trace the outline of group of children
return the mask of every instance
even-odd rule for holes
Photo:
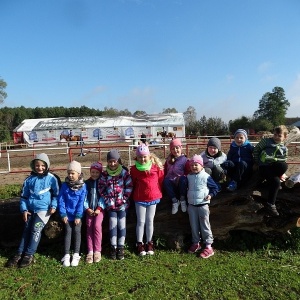
[[[87,245],[86,264],[101,261],[102,243],[102,224],[105,213],[109,217],[110,255],[112,259],[124,259],[124,249],[126,234],[126,215],[132,199],[134,204],[137,218],[136,229],[136,246],[138,255],[154,254],[153,236],[156,207],[161,200],[164,189],[172,204],[172,214],[177,214],[180,205],[182,212],[188,212],[192,236],[192,243],[188,250],[189,254],[201,251],[199,257],[207,258],[215,254],[212,246],[213,236],[209,220],[209,203],[228,181],[226,189],[232,193],[249,179],[255,166],[258,166],[260,175],[269,183],[269,194],[267,204],[268,212],[274,216],[278,215],[275,203],[280,184],[280,179],[287,169],[287,147],[283,144],[289,131],[283,126],[277,126],[272,138],[264,138],[254,147],[249,143],[246,131],[240,128],[236,131],[227,155],[222,151],[220,139],[214,137],[209,140],[205,151],[188,159],[183,153],[181,139],[173,139],[170,143],[170,152],[164,164],[154,153],[150,153],[148,146],[143,143],[137,146],[135,164],[128,169],[122,163],[119,152],[114,148],[107,153],[107,164],[105,170],[100,162],[93,163],[90,167],[90,178],[84,181],[80,162],[72,161],[67,168],[67,176],[60,187],[57,177],[49,172],[50,162],[46,153],[39,154],[30,162],[31,175],[25,179],[21,193],[20,208],[25,224],[20,244],[16,254],[7,263],[8,267],[25,267],[31,265],[40,240],[42,231],[52,214],[58,211],[65,228],[63,267],[78,266],[80,260],[81,234],[82,221],[85,216]],[[73,242],[73,256],[71,257],[71,242]]]

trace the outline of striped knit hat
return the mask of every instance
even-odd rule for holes
[[[234,133],[234,139],[236,135],[239,134],[243,134],[244,135],[246,140],[248,139],[248,137],[247,132],[243,129],[239,129],[235,131],[237,132]]]

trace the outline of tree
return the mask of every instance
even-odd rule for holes
[[[5,91],[6,86],[7,88],[7,84],[4,80],[0,78],[0,104],[3,103],[5,98],[7,97],[7,93]]]
[[[285,116],[288,109],[290,105],[289,101],[285,97],[285,93],[283,88],[279,87],[273,87],[272,93],[268,92],[264,94],[262,98],[259,102],[259,106],[258,110],[254,112],[253,119],[265,119],[271,122],[273,126],[281,125],[285,123]]]
[[[229,129],[231,133],[233,133],[238,129],[246,129],[253,128],[251,124],[251,119],[245,116],[242,116],[242,117],[229,122]]]
[[[178,111],[174,108],[165,108],[167,109],[164,108],[162,113],[164,114],[173,113],[178,113]]]
[[[185,124],[187,127],[191,125],[191,124],[196,122],[196,109],[194,107],[190,106],[189,106],[185,112],[183,114],[185,122]]]
[[[133,113],[133,117],[138,117],[148,114],[144,111],[138,110]]]

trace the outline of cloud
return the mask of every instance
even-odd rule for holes
[[[271,62],[267,61],[262,63],[258,66],[258,68],[257,69],[258,73],[266,73],[271,68],[273,64]]]
[[[232,74],[227,74],[226,77],[226,81],[227,83],[231,83],[233,81],[234,77]]]
[[[290,102],[290,106],[288,109],[287,116],[290,117],[296,117],[300,116],[300,73],[298,74],[297,74],[296,78],[288,89],[286,93],[286,97],[289,101]]]
[[[90,100],[102,93],[106,91],[108,89],[104,86],[96,86],[96,87],[92,89],[93,90],[87,92],[87,94],[83,95],[79,101],[83,101],[85,102]]]

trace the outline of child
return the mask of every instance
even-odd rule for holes
[[[259,172],[261,176],[265,179],[269,185],[269,190],[267,202],[267,209],[269,213],[273,216],[278,216],[279,214],[276,207],[276,199],[281,183],[280,179],[287,170],[288,166],[286,162],[288,153],[288,150],[284,143],[286,139],[288,134],[288,129],[282,125],[275,128],[274,131],[273,137],[269,138],[263,138],[255,147],[253,152],[254,156],[255,163],[259,166]]]
[[[227,190],[231,192],[235,191],[236,189],[252,175],[253,163],[253,147],[248,140],[247,132],[243,129],[238,129],[234,134],[234,141],[231,143],[229,151],[227,155],[227,159],[222,165],[223,168],[227,170],[227,175],[232,179],[227,187]]]
[[[101,197],[103,197],[109,217],[109,226],[111,249],[110,255],[112,259],[124,260],[124,249],[126,234],[126,214],[130,203],[129,198],[132,191],[132,181],[128,171],[122,165],[119,152],[114,148],[107,153],[107,169],[101,174],[99,182],[99,192]]]
[[[81,171],[81,164],[78,162],[73,160],[67,167],[67,176],[61,188],[58,199],[58,206],[60,214],[62,220],[65,225],[65,231],[64,248],[65,254],[61,261],[63,262],[63,266],[67,267],[72,266],[78,266],[81,257],[79,255],[80,251],[81,239],[81,228],[82,224],[81,220],[83,215],[83,206],[86,195],[86,188]],[[70,264],[70,252],[72,236],[74,237],[74,253],[73,258]]]
[[[227,155],[221,151],[221,142],[218,138],[214,137],[210,138],[207,144],[207,149],[200,154],[203,160],[203,165],[207,173],[212,176],[212,177],[219,187],[219,191],[221,189],[221,185],[220,183],[224,180],[225,176],[225,172],[224,170],[221,166],[221,164],[225,162],[227,158]]]
[[[40,242],[42,230],[47,223],[51,215],[55,213],[57,205],[57,196],[59,192],[59,183],[55,176],[49,172],[50,162],[48,156],[44,153],[39,154],[31,161],[30,166],[32,171],[30,176],[27,177],[24,182],[21,193],[20,206],[20,210],[23,215],[23,218],[25,225],[23,233],[19,247],[15,256],[10,259],[7,263],[7,267],[26,267],[32,264],[34,255]]]
[[[156,205],[159,203],[162,196],[162,187],[164,174],[162,162],[153,153],[151,156],[149,149],[146,145],[142,144],[137,147],[136,152],[136,160],[135,165],[131,166],[130,171],[133,183],[133,190],[132,197],[135,203],[135,206],[137,218],[136,232],[137,240],[137,249],[138,255],[143,256],[147,254],[152,255],[154,254],[154,246],[152,241],[154,228],[153,225],[156,209]],[[144,232],[146,229],[146,244],[143,243]]]
[[[205,244],[205,248],[200,254],[200,258],[208,258],[214,254],[214,251],[212,247],[213,237],[209,220],[209,204],[212,197],[216,195],[218,191],[218,187],[210,175],[206,173],[203,167],[203,158],[199,155],[194,155],[190,160],[190,173],[187,175],[186,180],[187,189],[188,209],[189,219],[192,232],[192,244],[187,252],[194,253],[201,249],[200,242],[201,238]]]
[[[164,167],[164,171],[165,177],[163,181],[163,186],[168,196],[172,201],[172,214],[177,214],[178,210],[180,204],[182,212],[186,212],[187,208],[185,197],[185,195],[181,195],[181,189],[180,184],[181,180],[179,180],[182,175],[186,175],[189,170],[189,165],[187,157],[182,153],[182,144],[180,139],[173,139],[170,143],[170,153],[165,162]],[[178,198],[179,193],[180,195],[180,202]]]
[[[99,177],[100,177],[102,170],[102,164],[99,162],[94,162],[90,168],[90,178],[85,181],[87,192],[86,197],[84,203],[84,208],[86,212],[87,239],[87,249],[88,253],[86,259],[87,263],[99,262],[101,260],[102,240],[102,224],[104,216],[104,209],[105,207],[103,199],[100,196],[98,188]]]

